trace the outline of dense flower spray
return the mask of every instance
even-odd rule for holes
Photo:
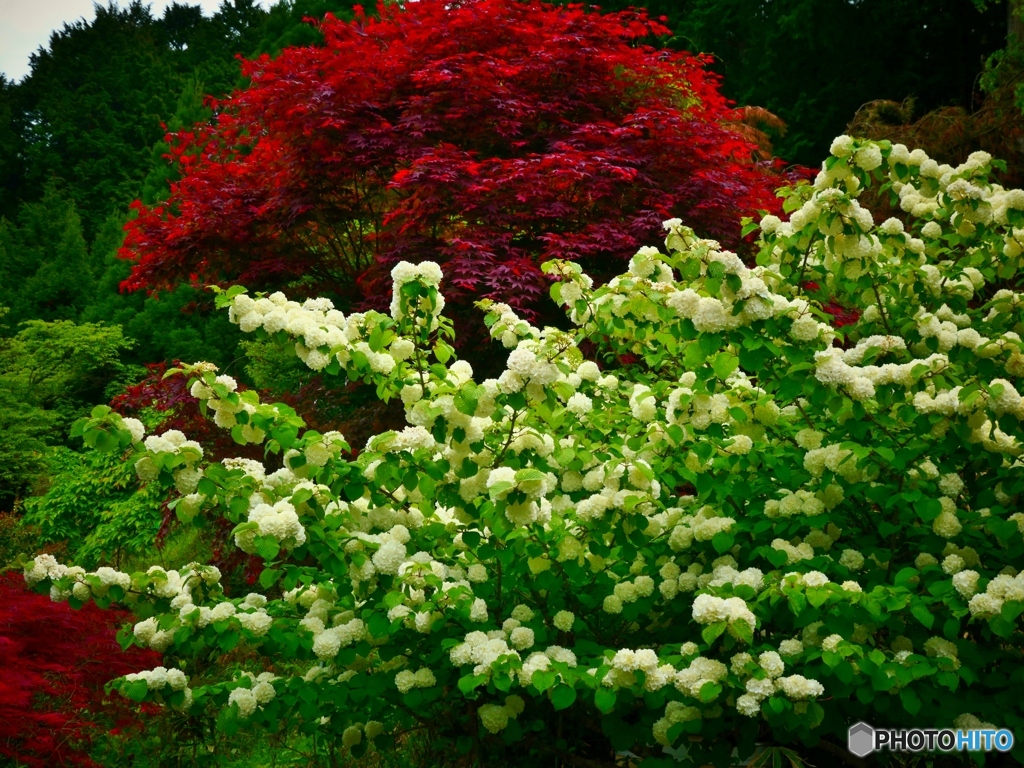
[[[229,598],[209,565],[124,575],[107,569],[88,574],[41,556],[26,566],[26,579],[61,599],[129,602],[154,617],[135,626],[134,643],[186,656],[196,643],[249,646],[271,660],[303,661],[303,672],[209,681],[193,689],[161,670],[120,684],[129,694],[185,708],[228,708],[227,722],[274,727],[283,719],[311,722],[357,752],[415,725],[505,741],[540,750],[560,709],[603,719],[611,748],[652,755],[684,738],[696,762],[728,762],[733,748],[750,755],[756,742],[842,738],[849,721],[1024,726],[1012,676],[1018,674],[1024,597],[1024,514],[1016,510],[1024,487],[1022,298],[1014,289],[1024,253],[1024,194],[988,182],[995,161],[980,152],[955,169],[900,146],[840,137],[815,182],[784,191],[787,217],[762,217],[756,267],[674,220],[665,221],[666,250],[639,249],[625,273],[599,288],[571,261],[548,262],[553,297],[568,313],[573,330],[534,327],[506,304],[483,303],[490,335],[508,351],[506,371],[482,382],[454,355],[435,264],[397,264],[392,312],[343,314],[329,302],[227,291],[219,299],[242,329],[288,343],[311,368],[373,382],[381,397],[401,399],[409,426],[372,437],[354,461],[341,434],[310,432],[286,406],[268,404],[203,363],[183,369],[205,410],[239,442],[265,444],[268,459],[209,462],[180,434],[149,436],[101,408],[78,429],[126,451],[144,480],[179,490],[183,519],[229,518],[239,547],[267,560],[259,593]],[[877,223],[856,198],[875,183],[898,199],[907,217]],[[860,312],[856,322],[836,330],[808,287]],[[580,350],[584,339],[633,365],[605,372]]]

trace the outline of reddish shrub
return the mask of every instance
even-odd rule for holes
[[[169,367],[165,362],[146,365],[150,373],[137,384],[126,387],[124,391],[111,400],[110,406],[123,416],[137,416],[148,408],[162,415],[162,420],[152,429],[157,432],[176,429],[187,433],[190,439],[198,440],[206,452],[216,457],[244,455],[248,457],[252,451],[247,452],[234,442],[229,431],[219,428],[200,414],[199,401],[190,394],[187,387],[188,377],[177,375],[164,378],[167,369],[181,365],[180,361],[174,360]],[[258,450],[251,458],[262,458],[262,451]]]
[[[137,416],[148,408],[162,415],[163,419],[150,430],[157,433],[172,429],[180,430],[202,445],[206,454],[212,458],[234,457],[238,456],[260,460],[264,459],[262,447],[256,445],[240,446],[234,442],[230,432],[215,425],[200,413],[199,401],[190,394],[187,388],[188,377],[180,375],[165,377],[166,370],[181,365],[175,360],[169,367],[165,362],[147,365],[150,372],[144,379],[113,398],[109,405],[123,416]],[[240,569],[247,580],[259,571],[259,560],[241,552],[232,546],[225,548],[232,526],[228,520],[218,519],[212,532],[213,563],[229,574],[236,574]],[[160,547],[176,521],[175,513],[164,504],[162,511],[162,520],[155,544]],[[244,390],[245,386],[240,384],[239,389]]]
[[[131,618],[124,612],[104,611],[90,604],[77,611],[64,604],[53,603],[47,596],[29,592],[18,574],[0,575],[0,756],[30,766],[48,767],[68,765],[84,766],[93,765],[87,754],[88,745],[100,724],[97,716],[101,709],[105,710],[102,720],[121,730],[135,722],[133,710],[121,700],[104,703],[103,687],[110,679],[160,664],[160,654],[135,648],[123,653],[116,639],[116,624]]]
[[[325,46],[287,49],[276,59],[264,57],[243,65],[251,84],[216,106],[217,124],[168,138],[182,174],[166,202],[150,207],[138,203],[121,256],[136,262],[125,288],[153,290],[176,285],[194,275],[205,281],[238,281],[260,291],[290,285],[292,294],[333,292],[351,304],[386,307],[391,263],[435,259],[445,267],[445,294],[456,317],[482,295],[505,301],[534,318],[544,305],[548,284],[537,264],[552,257],[579,259],[596,278],[617,274],[639,246],[659,243],[664,219],[678,216],[701,233],[737,247],[740,216],[779,208],[772,191],[786,180],[770,162],[757,160],[757,147],[726,126],[738,119],[705,66],[707,58],[640,45],[638,41],[670,31],[640,11],[601,15],[584,9],[513,0],[424,0],[404,6],[385,5],[378,20],[359,13],[351,23],[328,17],[321,23]]]

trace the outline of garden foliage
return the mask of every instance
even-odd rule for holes
[[[606,12],[641,4],[654,19],[664,15],[666,25],[674,31],[668,45],[714,56],[713,70],[723,76],[723,93],[742,105],[760,105],[783,119],[789,130],[772,136],[778,155],[792,162],[816,163],[862,104],[879,99],[904,100],[910,96],[924,112],[943,106],[972,111],[977,108],[977,75],[986,59],[1006,43],[1008,4],[974,0],[861,0],[845,3],[822,0],[779,1],[753,0],[605,0],[598,4]],[[836,40],[857,40],[855,56],[836,56]]]
[[[14,336],[0,339],[0,507],[10,508],[12,501],[31,489],[46,472],[48,447],[63,439],[74,420],[88,404],[104,399],[104,390],[111,384],[131,377],[131,369],[122,363],[121,356],[132,343],[125,339],[119,327],[62,320],[51,322],[31,320],[23,323]]]
[[[102,716],[105,727],[124,727],[135,721],[134,708],[120,701],[104,707],[104,685],[112,674],[124,674],[159,662],[156,653],[134,649],[125,655],[116,642],[114,625],[126,615],[121,612],[106,613],[90,605],[78,611],[25,591],[11,574],[0,576],[0,755],[14,765],[44,768],[67,765],[86,766],[96,765],[88,758],[88,745],[96,729],[96,716]]]
[[[349,304],[364,298],[377,309],[387,304],[388,270],[401,260],[433,259],[445,265],[447,298],[459,308],[482,296],[501,299],[533,318],[546,299],[547,285],[539,264],[554,257],[580,260],[604,279],[616,274],[640,245],[656,244],[662,219],[684,216],[699,232],[737,244],[740,216],[777,205],[771,191],[782,179],[769,165],[752,163],[753,146],[721,125],[733,114],[701,57],[638,45],[638,38],[669,31],[640,12],[607,15],[508,0],[451,4],[429,1],[381,7],[379,18],[359,15],[351,22],[327,17],[320,26],[326,45],[288,49],[244,64],[251,85],[216,103],[217,124],[178,134],[170,147],[183,175],[166,201],[149,207],[138,202],[121,255],[136,262],[124,287],[150,290],[175,287],[190,273],[208,281],[237,281],[262,290],[290,285],[303,294],[331,292]]]
[[[42,555],[24,566],[27,582],[71,603],[130,604],[140,619],[127,641],[184,659],[243,646],[264,657],[248,674],[191,680],[179,670],[128,675],[116,685],[128,698],[218,715],[222,729],[301,727],[354,750],[385,749],[412,729],[427,728],[478,759],[507,743],[531,763],[552,751],[611,764],[615,750],[630,750],[659,767],[663,745],[683,745],[697,765],[750,755],[757,744],[843,740],[849,723],[1024,727],[1020,698],[1024,541],[1021,379],[1024,375],[1022,296],[1010,287],[1021,267],[1024,194],[987,181],[998,162],[979,152],[954,169],[906,147],[841,137],[814,183],[785,192],[786,217],[761,218],[756,267],[670,219],[664,249],[641,248],[625,273],[599,288],[571,261],[549,261],[553,298],[566,307],[573,329],[536,328],[504,304],[484,303],[490,334],[510,351],[502,376],[480,382],[454,354],[436,263],[396,265],[391,313],[343,314],[322,298],[299,303],[231,288],[219,300],[245,331],[285,341],[311,369],[366,380],[405,406],[409,427],[374,436],[354,461],[341,434],[307,431],[289,407],[268,404],[203,363],[183,369],[207,413],[239,443],[265,445],[265,463],[238,458],[212,462],[179,430],[145,437],[141,424],[100,409],[76,427],[91,446],[128,455],[142,481],[177,493],[177,517],[204,526],[228,518],[237,548],[266,560],[257,592],[225,595],[217,568],[201,565],[128,574],[105,568],[89,573]],[[857,196],[878,185],[897,199],[906,217],[876,222]],[[584,341],[636,363],[605,372],[580,349]],[[837,330],[819,306],[827,300],[856,309],[855,321]]]

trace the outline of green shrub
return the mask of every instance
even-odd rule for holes
[[[726,765],[753,754],[759,745],[838,746],[849,725],[1022,728],[1023,564],[1024,421],[1024,296],[1014,290],[1024,255],[1024,193],[988,183],[994,162],[981,152],[954,169],[901,146],[839,138],[817,181],[785,192],[789,221],[763,217],[755,269],[674,221],[667,221],[666,255],[645,247],[630,261],[628,272],[596,290],[577,264],[549,261],[553,297],[568,309],[573,330],[536,329],[505,305],[486,305],[489,333],[511,350],[504,374],[477,384],[469,364],[455,360],[435,263],[396,265],[392,312],[343,315],[322,299],[301,304],[231,289],[219,301],[242,328],[290,342],[309,368],[372,383],[382,399],[401,398],[410,427],[375,436],[353,461],[340,434],[309,431],[287,406],[266,404],[205,364],[187,367],[192,392],[239,443],[265,444],[267,465],[249,460],[205,461],[200,446],[176,430],[144,438],[140,424],[99,409],[77,427],[91,446],[130,455],[147,493],[177,491],[176,515],[205,529],[219,517],[232,521],[236,546],[265,560],[258,593],[226,595],[211,566],[129,573],[64,566],[44,555],[25,565],[26,581],[69,601],[128,602],[141,614],[128,641],[164,652],[188,671],[159,669],[117,681],[121,694],[211,719],[224,731],[297,729],[360,755],[371,746],[383,753],[420,729],[471,762],[614,764],[616,752],[631,750],[645,768],[673,766],[663,747],[683,744],[687,763]],[[899,201],[907,217],[877,224],[856,197],[874,183]],[[252,664],[203,668],[217,653],[242,652]],[[582,352],[589,348],[623,366],[603,371]]]

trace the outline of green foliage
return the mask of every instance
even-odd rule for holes
[[[45,467],[46,446],[63,440],[72,421],[86,404],[109,398],[107,388],[128,381],[137,371],[122,364],[121,355],[130,345],[119,328],[93,324],[77,324],[64,320],[53,322],[34,320],[25,323],[15,336],[0,340],[0,500],[8,500],[19,495],[32,486]]]
[[[0,216],[12,217],[17,209],[19,180],[23,177],[23,148],[24,144],[20,127],[16,122],[19,111],[16,101],[16,86],[0,73]]]
[[[41,200],[36,203],[27,203],[20,208],[16,223],[0,219],[0,304],[11,307],[11,313],[7,320],[12,326],[23,320],[75,320],[92,295],[96,274],[75,204],[54,182],[47,185]]]
[[[19,514],[15,512],[0,512],[0,572],[19,557],[17,556],[30,554],[38,549],[39,544],[38,535],[38,529],[23,524]]]
[[[185,82],[173,116],[167,122],[167,129],[169,133],[180,131],[208,121],[212,114],[211,110],[204,105],[205,88],[203,83],[192,76]],[[175,165],[166,158],[171,148],[166,141],[162,140],[153,145],[151,152],[151,167],[142,184],[142,190],[139,196],[144,203],[151,205],[164,198],[169,190],[169,185],[179,177]]]
[[[862,104],[882,98],[899,102],[913,95],[924,112],[947,104],[972,109],[974,81],[985,57],[1004,45],[1006,12],[1004,3],[990,3],[981,9],[971,0],[862,0],[853,3],[828,0],[667,0],[606,0],[597,4],[604,10],[617,10],[632,6],[646,7],[653,16],[667,15],[667,24],[675,33],[671,46],[712,54],[717,60],[711,67],[723,75],[723,92],[739,104],[761,106],[784,119],[790,130],[773,142],[780,157],[813,166],[827,150],[830,140],[844,129]],[[835,46],[841,40],[850,41],[850,48],[841,51]]]
[[[269,404],[208,365],[184,366],[192,393],[239,444],[264,444],[266,461],[210,461],[179,431],[142,438],[139,427],[100,407],[81,426],[88,442],[117,453],[127,447],[139,478],[171,494],[179,518],[201,530],[222,519],[233,524],[234,544],[267,565],[244,599],[223,589],[221,571],[206,565],[91,574],[41,555],[25,565],[26,582],[74,604],[126,602],[145,617],[123,639],[188,662],[185,671],[156,670],[111,684],[130,700],[155,702],[208,721],[224,734],[298,729],[359,757],[367,750],[391,752],[409,730],[425,730],[481,763],[535,764],[552,755],[604,764],[622,750],[664,766],[663,747],[686,744],[686,764],[726,766],[759,752],[774,765],[799,760],[793,749],[842,739],[857,719],[890,726],[1024,727],[1020,698],[1024,559],[1024,396],[1024,298],[1011,287],[1024,265],[1024,194],[988,182],[999,162],[980,152],[955,169],[904,147],[842,136],[816,182],[785,192],[788,219],[762,217],[756,268],[671,219],[664,250],[641,248],[624,273],[598,289],[577,263],[551,260],[552,294],[568,311],[572,331],[534,327],[505,304],[484,303],[491,336],[510,350],[502,376],[477,383],[470,365],[455,359],[436,263],[396,264],[392,312],[344,315],[323,298],[305,304],[223,290],[216,299],[243,328],[289,345],[311,369],[372,384],[382,399],[401,398],[410,427],[375,435],[355,459],[341,434],[310,430],[283,404]],[[857,199],[874,184],[899,195],[908,216],[877,223]],[[611,370],[583,357],[588,347],[605,359],[634,361]],[[854,314],[840,328],[834,301]]]
[[[49,455],[49,487],[45,494],[25,499],[23,522],[39,529],[39,543],[44,545],[65,542],[74,561],[93,567],[98,564],[122,565],[127,558],[151,552],[161,523],[160,504],[163,498],[156,487],[150,487],[136,494],[137,483],[133,467],[122,460],[120,454],[95,451],[80,453],[58,446]]]
[[[12,500],[27,491],[46,470],[47,438],[51,436],[59,419],[56,413],[25,403],[12,392],[4,388],[0,380],[0,508],[8,508]]]
[[[323,40],[322,36],[313,24],[308,23],[306,19],[322,19],[326,13],[331,13],[340,18],[351,18],[353,5],[362,5],[366,11],[372,13],[377,5],[376,0],[357,2],[353,0],[280,0],[270,8],[262,30],[262,35],[256,50],[260,53],[277,55],[284,47],[316,45],[321,44]]]
[[[97,5],[93,22],[77,21],[52,34],[49,45],[33,56],[31,74],[15,87],[24,121],[27,196],[54,176],[63,177],[83,219],[87,237],[91,238],[103,221],[134,198],[150,166],[152,147],[163,138],[162,122],[174,115],[178,98],[190,79],[204,82],[211,93],[223,93],[238,82],[238,65],[232,56],[249,52],[254,44],[253,27],[258,28],[264,14],[251,0],[227,4],[222,14],[209,20],[181,6],[172,6],[161,20],[152,16],[149,7],[135,0],[124,8]]]
[[[246,357],[245,372],[256,388],[279,394],[296,393],[309,384],[316,374],[306,366],[291,352],[272,340],[247,339],[239,343]]]
[[[222,315],[212,313],[211,294],[200,287],[185,283],[170,291],[149,297],[142,292],[122,293],[117,286],[128,276],[131,265],[115,256],[123,236],[120,226],[122,217],[112,217],[101,230],[94,249],[99,250],[101,240],[104,253],[104,269],[98,280],[98,287],[94,300],[82,311],[84,321],[117,323],[134,344],[129,360],[138,364],[179,359],[204,359],[224,366],[241,356],[237,346],[241,335]]]

